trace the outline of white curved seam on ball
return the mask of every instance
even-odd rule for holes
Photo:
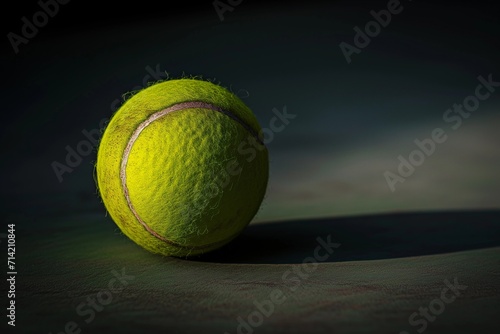
[[[197,249],[204,248],[217,244],[225,240],[226,239],[213,243],[200,246],[187,246],[179,244],[167,239],[156,232],[140,217],[131,201],[127,184],[126,168],[131,150],[135,142],[143,130],[153,122],[163,117],[172,112],[187,109],[201,108],[220,112],[234,120],[240,124],[252,135],[256,138],[258,142],[264,145],[254,130],[234,114],[221,108],[205,102],[194,101],[192,102],[185,102],[176,104],[153,114],[150,116],[136,128],[128,142],[123,155],[120,170],[120,177],[125,198],[132,213],[142,226],[153,236],[160,240],[177,247]]]

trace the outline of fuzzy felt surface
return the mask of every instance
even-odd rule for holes
[[[97,182],[103,202],[114,221],[128,237],[151,252],[177,256],[189,256],[209,251],[224,245],[238,235],[251,220],[258,210],[266,189],[268,177],[268,152],[258,136],[260,126],[250,110],[242,101],[224,88],[208,82],[191,79],[181,79],[163,82],[144,89],[126,102],[113,117],[103,136],[98,150],[97,169]]]

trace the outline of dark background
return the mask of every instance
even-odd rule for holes
[[[142,86],[147,67],[158,68],[173,78],[185,75],[199,75],[216,81],[238,93],[254,111],[264,127],[269,124],[273,108],[286,108],[298,117],[269,144],[272,155],[271,180],[264,218],[282,218],[410,210],[497,206],[500,186],[497,176],[499,160],[496,109],[499,99],[496,92],[455,132],[442,119],[444,111],[474,92],[478,76],[498,73],[498,14],[492,2],[441,4],[419,1],[402,3],[403,9],[348,65],[338,47],[341,42],[353,43],[355,25],[362,27],[371,19],[370,11],[386,9],[386,2],[342,2],[279,3],[244,1],[220,20],[211,2],[166,5],[145,1],[135,5],[103,6],[96,3],[71,2],[60,6],[59,13],[15,55],[6,37],[3,44],[4,104],[2,140],[7,150],[1,174],[6,175],[2,196],[16,210],[23,210],[26,194],[48,201],[47,193],[55,203],[39,203],[47,210],[102,208],[94,196],[95,188],[91,178],[95,154],[84,157],[78,167],[58,180],[51,165],[54,161],[65,163],[67,145],[74,149],[84,137],[82,131],[100,130],[100,120],[111,116],[123,94]],[[428,138],[435,127],[445,127],[450,138],[394,193],[390,192],[382,174],[387,170],[396,172],[399,154],[407,157],[415,147],[412,140]],[[39,6],[30,2],[6,12],[6,32],[20,33],[22,16],[31,17]]]
[[[458,276],[473,286],[471,294],[450,307],[426,332],[488,332],[494,319],[489,312],[498,309],[498,266],[500,187],[499,88],[455,131],[442,118],[445,111],[474,93],[480,75],[500,82],[499,42],[500,22],[496,2],[465,2],[401,1],[403,9],[348,65],[339,47],[340,42],[353,43],[355,25],[361,27],[373,19],[369,11],[386,9],[387,1],[343,1],[277,2],[244,0],[220,20],[211,1],[117,3],[104,5],[95,1],[72,1],[59,7],[59,12],[16,54],[5,37],[2,44],[2,141],[3,147],[1,205],[5,223],[16,223],[18,230],[19,294],[18,332],[58,331],[73,317],[76,304],[105,287],[112,269],[125,267],[136,276],[135,285],[115,303],[110,304],[96,321],[81,327],[84,332],[109,331],[110,324],[136,333],[139,329],[220,332],[235,332],[237,314],[243,316],[252,310],[252,299],[267,296],[266,286],[277,286],[285,265],[300,263],[314,249],[316,236],[331,234],[343,245],[336,257],[321,265],[308,287],[255,332],[331,331],[356,332],[414,330],[406,320],[412,312],[439,295],[443,279]],[[81,131],[101,131],[102,120],[110,117],[123,100],[123,95],[141,87],[148,68],[160,68],[164,77],[203,76],[231,89],[251,107],[263,127],[268,126],[274,108],[297,115],[270,143],[271,175],[267,194],[258,216],[239,240],[221,251],[193,261],[166,259],[148,254],[121,235],[100,202],[93,177],[96,148],[59,180],[53,168],[54,161],[65,164],[68,146],[74,150],[85,137]],[[393,192],[387,187],[384,171],[397,172],[399,154],[407,157],[416,147],[413,140],[428,138],[437,127],[445,129],[448,139]],[[3,34],[20,33],[23,15],[30,19],[40,8],[36,0],[6,4],[2,15]],[[248,283],[248,294],[241,289]]]

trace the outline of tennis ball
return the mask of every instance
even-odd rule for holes
[[[98,149],[96,169],[97,184],[103,202],[111,217],[125,235],[139,245],[152,252],[170,256],[186,257],[203,253],[219,248],[239,235],[258,211],[266,190],[268,177],[268,151],[264,144],[259,124],[252,112],[239,98],[224,88],[206,81],[191,79],[176,79],[155,84],[141,91],[125,102],[112,118],[103,135]]]

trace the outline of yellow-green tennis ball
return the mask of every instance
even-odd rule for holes
[[[98,150],[97,163],[97,181],[102,199],[110,215],[122,232],[135,242],[151,252],[174,256],[190,256],[210,251],[220,247],[233,239],[247,226],[258,210],[265,193],[268,179],[268,151],[264,144],[259,124],[252,112],[240,99],[226,89],[209,82],[191,79],[181,79],[162,82],[142,90],[127,101],[112,118],[104,133]]]

